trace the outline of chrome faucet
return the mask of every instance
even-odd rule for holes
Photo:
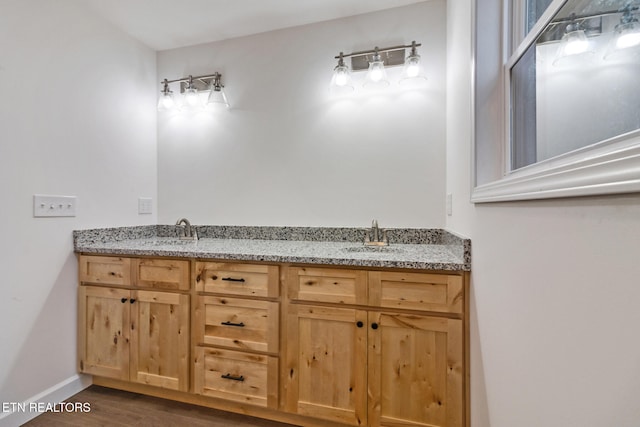
[[[371,230],[369,232],[365,232],[365,238],[364,245],[385,246],[389,244],[387,234],[387,230],[381,229],[379,228],[378,223],[375,218],[372,222]]]
[[[185,218],[181,218],[176,223],[176,227],[180,227],[184,224],[180,238],[184,240],[197,240],[198,238],[196,228],[192,227],[190,222]],[[180,231],[177,232],[180,234]]]

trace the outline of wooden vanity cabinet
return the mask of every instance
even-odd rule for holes
[[[289,296],[287,346],[284,378],[286,378],[286,411],[356,426],[429,426],[456,427],[465,425],[465,372],[463,318],[463,277],[459,275],[390,272],[382,271],[359,272],[350,270],[291,267],[288,274]],[[355,283],[354,295],[367,296],[363,305],[336,302],[333,292],[324,301],[320,294],[314,292],[312,302],[300,298],[304,287],[317,282],[331,283],[345,277],[346,273],[359,278]],[[313,276],[319,270],[321,274]]]
[[[276,409],[278,404],[279,320],[279,267],[271,265],[196,261],[195,268],[196,305],[194,316],[195,341],[194,346],[194,391],[198,394],[261,407]]]
[[[219,261],[80,255],[79,326],[79,371],[95,375],[99,384],[305,426],[359,426],[468,427],[468,304],[466,297],[470,273],[334,267]]]
[[[80,372],[175,390],[189,391],[189,339],[190,297],[189,293],[171,292],[163,289],[189,290],[189,262],[180,260],[156,260],[87,256],[81,255],[79,259],[81,285],[79,289],[79,330],[78,335],[79,367]],[[152,278],[147,274],[153,269]]]

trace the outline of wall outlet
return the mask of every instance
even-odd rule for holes
[[[148,198],[140,197],[138,200],[138,213],[141,214],[151,214],[152,212],[152,198]]]
[[[33,216],[36,217],[76,217],[76,196],[66,196],[44,195],[39,195],[34,195]]]
[[[449,193],[446,196],[446,213],[448,216],[452,216],[452,195],[453,194]]]

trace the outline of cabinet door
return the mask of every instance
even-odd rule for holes
[[[443,274],[396,272],[386,272],[376,271],[369,273],[369,284],[370,288],[369,303],[374,306],[400,309],[454,313],[463,313],[463,276],[451,274],[447,275]]]
[[[395,426],[399,425],[456,427],[463,426],[463,340],[461,320],[417,315],[370,312],[369,317],[368,357],[369,419],[371,426]]]
[[[133,291],[132,295],[133,301],[131,308],[132,324],[130,381],[176,390],[188,391],[189,361],[189,295],[174,293],[150,291]]]
[[[131,266],[129,258],[115,257],[105,256],[83,255],[79,257],[79,271],[80,281],[84,283],[88,283],[121,286],[131,286]]]
[[[367,318],[366,312],[353,309],[299,305],[293,304],[289,307],[286,378],[286,410],[292,412],[332,421],[353,425],[367,425],[366,400],[366,342],[367,338],[366,325]]]
[[[141,288],[152,288],[160,290],[190,290],[189,273],[189,261],[179,260],[153,259],[133,259],[132,262],[134,274],[133,277],[134,285]]]
[[[288,274],[288,297],[293,300],[301,300],[311,302],[324,302],[340,304],[367,304],[367,272],[358,270],[326,268],[296,267],[290,267]]]
[[[124,380],[129,380],[129,310],[130,290],[87,286],[80,286],[79,291],[79,327],[78,332],[79,370],[84,373]]]

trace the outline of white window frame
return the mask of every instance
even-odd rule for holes
[[[569,0],[554,0],[527,36],[519,36],[524,33],[525,17],[525,0],[501,0],[503,13],[502,20],[502,46],[503,52],[511,52],[510,45],[517,46],[509,57],[504,56],[502,73],[503,87],[495,90],[503,90],[502,124],[487,124],[487,126],[501,126],[500,150],[502,170],[501,178],[489,183],[476,185],[476,170],[484,165],[478,165],[476,159],[477,141],[473,140],[472,165],[472,184],[471,201],[475,203],[612,194],[640,192],[640,130],[621,135],[527,166],[511,171],[510,116],[510,69],[534,42],[555,14]],[[474,67],[478,59],[474,39],[473,59]],[[473,112],[475,133],[475,95]],[[478,6],[474,4],[474,16]],[[476,28],[472,28],[475,39]],[[475,77],[472,86],[475,91]]]

